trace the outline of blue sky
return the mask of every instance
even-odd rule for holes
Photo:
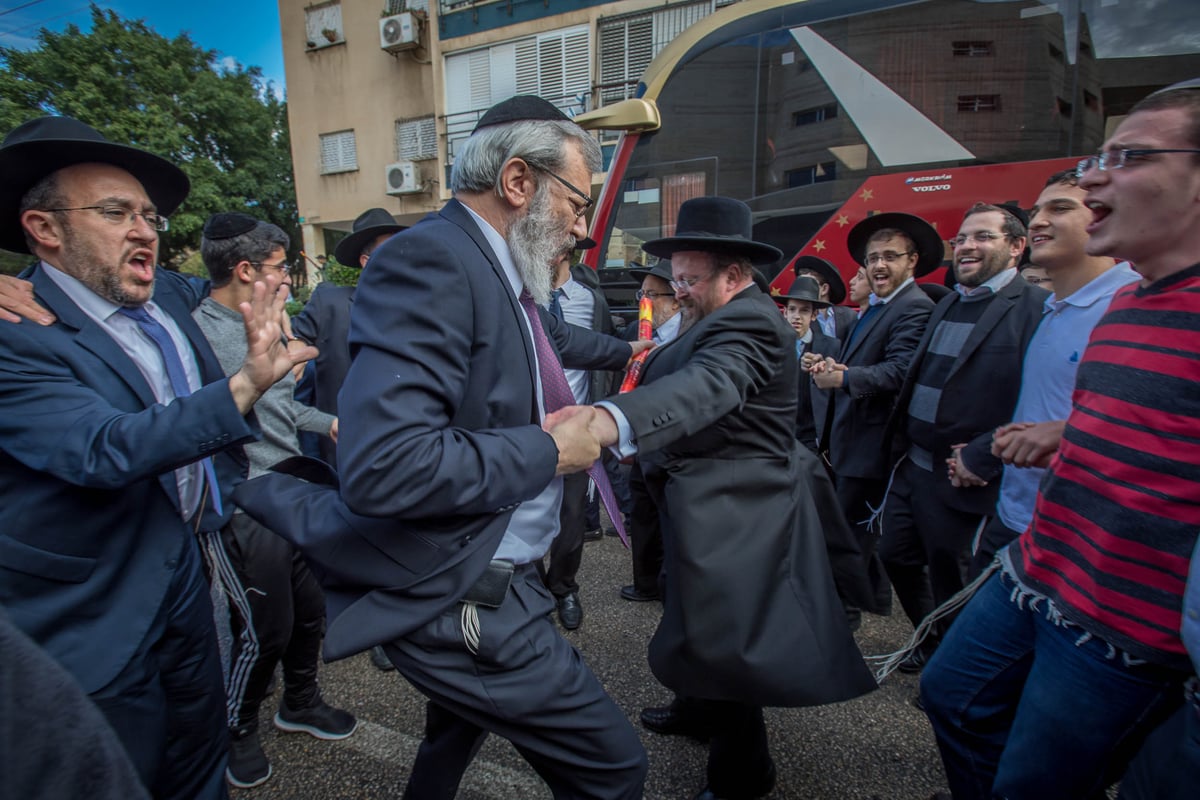
[[[171,39],[185,30],[199,47],[218,51],[220,58],[262,68],[264,79],[274,82],[277,93],[284,88],[284,72],[278,7],[275,0],[204,0],[200,2],[179,2],[175,0],[112,0],[98,3],[100,7],[113,10],[124,19],[142,19],[154,30]],[[23,49],[35,47],[37,33],[42,28],[59,31],[72,23],[87,30],[91,20],[87,0],[0,0],[0,45]]]

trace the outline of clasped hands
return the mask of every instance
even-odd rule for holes
[[[813,382],[821,389],[830,389],[841,388],[844,382],[844,373],[847,369],[846,365],[838,363],[832,358],[813,353],[807,353],[802,356],[801,367],[811,374]]]
[[[992,454],[1004,462],[1019,467],[1047,467],[1052,457],[1057,450],[1065,429],[1066,420],[1055,420],[1038,423],[1024,422],[1015,422],[1002,426],[995,431],[991,448]]]
[[[587,405],[565,407],[546,416],[542,424],[543,430],[552,436],[558,450],[558,462],[555,475],[571,474],[588,469],[600,456],[602,448],[616,444],[618,437],[618,428],[612,415],[605,409]]]

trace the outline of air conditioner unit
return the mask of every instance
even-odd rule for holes
[[[417,47],[419,43],[419,34],[418,21],[411,12],[405,12],[380,19],[380,37],[381,47],[385,52],[393,53]]]
[[[401,161],[387,165],[385,170],[386,186],[386,194],[391,195],[403,195],[423,192],[423,186],[420,179],[419,171],[415,163],[411,161]]]

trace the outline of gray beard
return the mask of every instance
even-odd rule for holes
[[[528,212],[511,224],[508,233],[508,243],[514,264],[525,288],[537,304],[544,306],[550,304],[554,266],[560,261],[563,253],[573,251],[575,240],[569,234],[564,238],[555,219],[549,210],[550,195],[544,182],[536,192]]]

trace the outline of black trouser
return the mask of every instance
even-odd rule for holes
[[[635,590],[644,595],[660,594],[660,578],[664,559],[662,526],[659,509],[648,491],[640,465],[635,462],[629,474],[629,487],[631,498],[631,508],[629,516],[629,533],[632,561],[633,578]]]
[[[968,579],[973,580],[981,574],[993,560],[998,552],[1017,538],[1021,532],[1009,528],[1000,520],[999,516],[993,516],[984,528],[979,540],[979,545],[972,557],[969,569]]]
[[[228,591],[233,641],[226,683],[228,722],[233,729],[257,725],[259,709],[276,664],[282,661],[284,677],[284,700],[289,708],[298,709],[312,705],[318,699],[317,668],[325,621],[323,592],[300,555],[287,541],[239,511],[221,535],[221,549],[216,555],[221,580]]]
[[[883,528],[879,545],[879,553],[906,614],[915,627],[937,606],[943,603],[964,587],[972,540],[985,517],[950,508],[937,499],[936,482],[946,480],[944,475],[925,470],[905,459],[896,470],[883,512]],[[942,623],[939,633],[949,626],[949,619]]]
[[[857,538],[863,561],[863,568],[874,594],[875,606],[866,610],[876,613],[887,614],[891,609],[891,585],[877,551],[878,533],[869,527],[870,519],[883,500],[888,481],[879,479],[835,476],[835,489],[839,503],[846,520]]]
[[[507,738],[546,782],[555,798],[578,800],[632,800],[642,797],[647,766],[645,752],[635,731],[580,656],[547,617],[555,603],[531,566],[517,565],[507,597],[498,608],[458,604],[401,639],[384,645],[384,650],[400,672],[429,699],[425,731],[404,796],[416,800],[452,800],[463,773],[488,731]],[[463,615],[474,615],[478,637],[474,650],[465,642]]]
[[[563,476],[563,497],[560,512],[560,531],[551,544],[549,551],[549,566],[544,568],[540,561],[538,566],[547,587],[555,597],[559,598],[578,592],[577,574],[582,560],[587,502],[587,490],[590,479],[586,473],[582,472]]]

